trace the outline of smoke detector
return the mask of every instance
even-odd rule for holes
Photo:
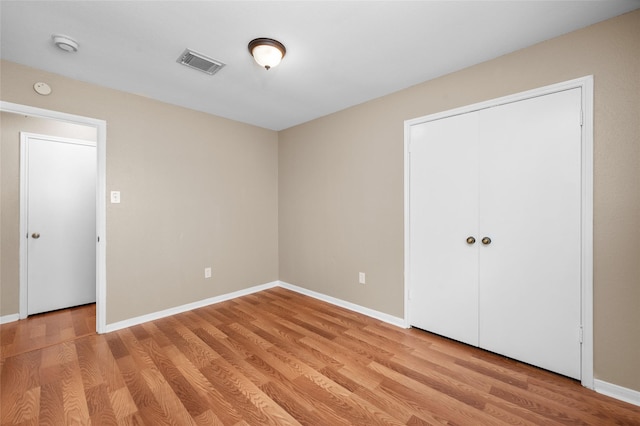
[[[74,39],[65,35],[58,34],[54,34],[52,37],[53,43],[60,49],[66,52],[70,52],[72,53],[77,52],[79,45]]]
[[[225,64],[190,49],[186,49],[177,60],[178,63],[206,73],[212,75],[219,71]]]

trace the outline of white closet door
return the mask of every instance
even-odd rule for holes
[[[471,113],[411,127],[410,144],[410,287],[409,316],[411,325],[473,345],[478,345],[478,242],[469,245],[465,240],[470,236],[477,238],[478,213],[478,113]]]
[[[581,89],[573,89],[481,111],[480,120],[481,145],[479,170],[480,182],[480,239],[486,236],[492,240],[489,245],[480,244],[479,255],[479,343],[480,347],[575,378],[580,378],[581,355],[579,338],[581,283],[580,279],[581,245]]]

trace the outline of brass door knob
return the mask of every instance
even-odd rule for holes
[[[488,245],[491,244],[492,240],[488,237],[483,237],[485,238],[481,238],[483,239],[481,240],[484,245]]]
[[[471,245],[475,243],[476,241],[474,237],[473,236],[469,236],[466,240],[467,244]]]
[[[40,234],[38,233],[33,233],[32,236],[33,239],[37,239],[40,238]]]

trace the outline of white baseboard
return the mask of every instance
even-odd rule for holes
[[[109,324],[106,325],[105,333],[118,330],[180,313],[236,298],[279,286],[286,289],[362,314],[399,327],[406,328],[404,319],[393,316],[349,302],[306,289],[281,281],[275,281],[269,283],[206,299],[152,313]]]
[[[230,293],[198,301],[156,312],[109,324],[106,325],[106,333],[129,327],[173,315],[214,304],[229,300],[261,291],[275,287],[279,285],[278,281],[256,286]]]
[[[19,314],[15,313],[17,314],[13,314],[2,316],[0,316],[0,324],[3,324],[12,322],[17,321],[20,319]]]
[[[341,307],[379,320],[402,328],[406,328],[405,321],[403,318],[396,317],[391,315],[368,308],[349,302],[339,299],[320,293],[300,287],[281,281],[279,281],[279,286],[286,289]]]
[[[594,390],[597,392],[634,405],[640,406],[640,391],[630,389],[596,379],[594,381]]]

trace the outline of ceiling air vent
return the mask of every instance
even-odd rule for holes
[[[187,48],[177,60],[177,62],[184,65],[211,75],[214,74],[226,65],[224,63],[217,61]]]

